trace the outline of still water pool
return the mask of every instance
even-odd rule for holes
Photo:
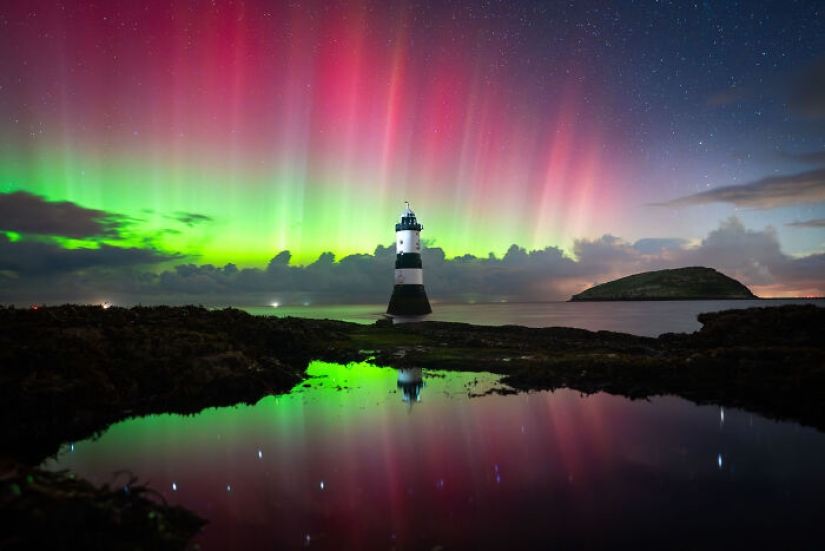
[[[825,541],[825,435],[813,429],[771,421],[746,412],[694,404],[670,396],[639,402],[605,394],[585,396],[570,390],[512,395],[485,394],[503,386],[490,374],[403,371],[360,364],[345,366],[315,362],[310,367],[311,378],[287,395],[266,398],[254,406],[210,409],[194,416],[160,415],[120,422],[96,440],[68,444],[46,468],[70,470],[98,484],[127,484],[131,472],[170,503],[182,505],[211,520],[198,541],[204,549],[345,549],[746,548],[815,548]]]

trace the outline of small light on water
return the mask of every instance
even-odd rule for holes
[[[320,483],[320,489],[323,490],[325,486],[324,487],[324,482],[323,479]]]
[[[262,459],[262,450],[259,449],[257,453],[258,458],[261,459]]]
[[[175,482],[174,483],[173,481],[172,486],[173,491],[176,491],[177,490],[177,486]]]
[[[723,465],[723,461],[721,453],[719,453],[718,456],[718,466],[721,471]]]
[[[274,308],[278,308],[279,306],[279,302],[275,301],[276,302],[272,302],[271,305]]]
[[[226,487],[227,492],[230,492],[231,491],[231,487],[232,486],[228,485]]]

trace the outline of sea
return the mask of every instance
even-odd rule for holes
[[[733,309],[760,308],[790,304],[814,304],[825,308],[825,299],[760,299],[756,300],[649,301],[605,302],[541,302],[533,303],[511,302],[457,304],[432,302],[432,315],[411,317],[395,316],[393,321],[400,323],[415,321],[440,321],[469,323],[477,325],[516,325],[528,327],[570,327],[596,331],[611,331],[651,337],[656,337],[664,333],[692,333],[701,329],[698,314]],[[386,316],[386,304],[331,305],[311,305],[249,306],[241,308],[254,315],[285,317],[289,316],[316,319],[330,319],[365,324],[371,324]]]

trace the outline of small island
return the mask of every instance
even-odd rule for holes
[[[743,284],[711,268],[701,267],[687,267],[683,268],[659,270],[629,276],[595,286],[571,297],[571,302],[598,301],[641,301],[664,300],[745,300],[758,298]]]

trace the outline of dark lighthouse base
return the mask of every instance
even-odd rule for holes
[[[396,284],[395,286],[388,306],[387,313],[393,315],[424,315],[432,312],[425,289],[423,285]]]

